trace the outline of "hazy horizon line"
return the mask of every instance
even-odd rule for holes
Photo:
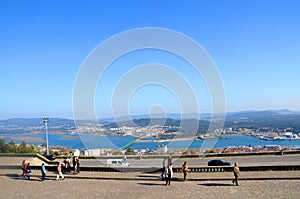
[[[207,112],[199,113],[193,112],[195,113],[156,113],[152,114],[146,113],[140,113],[129,115],[114,116],[112,115],[110,116],[98,117],[97,120],[101,120],[117,118],[130,117],[128,118],[144,116],[148,115],[150,117],[144,117],[147,118],[151,118],[151,116],[165,115],[166,117],[164,118],[170,118],[167,116],[172,115],[198,115],[200,119],[201,114],[207,115],[212,114],[211,112]],[[283,111],[296,112],[300,112],[300,110],[282,109],[260,109],[262,110],[256,109],[244,109],[246,110],[231,111],[227,111],[224,113],[213,113],[216,114],[227,114],[231,113],[248,112],[255,112],[274,111]],[[0,120],[19,119],[35,119],[47,117],[52,118],[58,119],[62,119],[75,120],[75,119],[73,116],[72,118],[63,116],[49,116],[43,115],[45,116],[37,117],[24,116],[22,117],[10,117],[0,118]],[[79,120],[92,120],[95,118],[83,118],[81,119],[76,119]]]

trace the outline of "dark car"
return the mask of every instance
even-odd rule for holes
[[[227,162],[223,160],[219,159],[212,159],[214,160],[210,160],[208,163],[208,166],[229,166],[232,164],[229,162]]]
[[[55,160],[56,158],[57,157],[53,154],[50,154],[45,156],[48,160]]]

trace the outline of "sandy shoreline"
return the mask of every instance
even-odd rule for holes
[[[10,138],[12,140],[16,140],[28,142],[44,142],[45,140],[41,138],[34,137],[20,136],[8,136],[5,138]]]

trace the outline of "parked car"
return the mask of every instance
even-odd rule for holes
[[[57,157],[53,154],[50,154],[45,156],[48,160],[55,160],[56,158]]]
[[[214,160],[210,160],[208,163],[208,166],[229,166],[232,164],[229,162],[227,162],[223,160],[219,159],[212,159]]]
[[[130,166],[130,164],[126,161],[128,160],[122,159],[107,159],[107,166]]]

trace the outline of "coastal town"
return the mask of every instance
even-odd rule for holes
[[[163,154],[171,154],[175,155],[186,154],[191,155],[208,154],[217,153],[215,154],[234,153],[248,153],[275,152],[299,150],[300,146],[296,145],[284,146],[280,146],[280,141],[289,140],[299,140],[299,133],[292,127],[280,129],[280,128],[275,129],[265,127],[256,129],[252,128],[240,128],[232,127],[217,129],[213,132],[209,133],[209,132],[190,134],[186,134],[180,127],[176,126],[159,125],[157,124],[149,126],[130,126],[108,127],[104,124],[93,125],[86,123],[85,125],[74,127],[66,124],[62,124],[55,126],[51,126],[50,130],[50,134],[59,134],[64,136],[63,139],[68,139],[68,136],[86,134],[96,136],[109,136],[132,137],[133,139],[124,147],[116,149],[101,147],[81,148],[81,154],[85,156],[92,156],[129,155],[138,155],[136,156]],[[199,147],[195,148],[191,147],[183,148],[174,148],[168,146],[168,143],[176,141],[203,141],[213,141],[224,140],[224,142],[240,136],[252,137],[258,140],[271,141],[278,141],[278,144],[252,145],[237,145],[231,142],[227,145],[223,147],[217,147],[207,148]],[[30,134],[44,134],[44,126],[29,126],[25,127],[15,126],[6,126],[2,125],[0,127],[2,131],[23,131],[28,132],[26,137],[18,136],[18,132],[11,136],[10,135],[11,140],[25,138],[28,143],[31,141],[37,141],[33,136],[30,140]],[[67,146],[56,145],[50,144],[51,152],[58,155],[63,154],[72,149]],[[37,144],[32,144],[37,152],[44,154],[46,149],[44,143],[35,143]],[[133,149],[130,147],[135,143],[145,144],[145,148]],[[147,148],[147,143],[156,143],[156,147],[152,149]],[[10,137],[6,134],[2,134],[1,138]]]

